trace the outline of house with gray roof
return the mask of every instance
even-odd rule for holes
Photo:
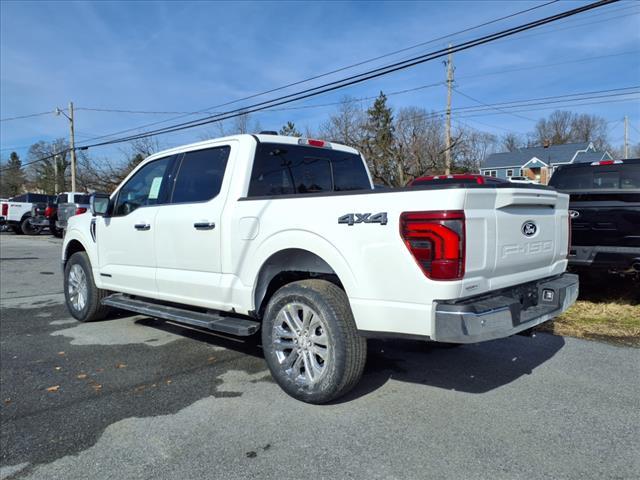
[[[489,154],[481,164],[481,174],[506,179],[516,176],[523,176],[546,185],[558,165],[582,162],[587,163],[613,158],[607,151],[597,151],[592,142],[579,143],[523,148],[508,152]]]

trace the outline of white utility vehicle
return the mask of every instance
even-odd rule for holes
[[[348,392],[359,380],[366,360],[366,336],[405,337],[452,343],[472,343],[509,336],[549,320],[567,309],[578,296],[578,278],[565,272],[569,233],[568,196],[545,187],[508,185],[426,186],[394,190],[374,190],[364,157],[350,147],[318,140],[262,134],[233,136],[194,144],[154,154],[139,165],[110,196],[93,194],[90,212],[70,218],[63,246],[64,289],[69,310],[81,322],[103,317],[110,306],[234,335],[249,336],[261,330],[265,358],[275,380],[291,396],[310,403],[324,403]]]

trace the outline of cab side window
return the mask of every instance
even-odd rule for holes
[[[133,212],[140,207],[161,204],[163,195],[163,183],[165,183],[165,177],[173,157],[167,157],[149,163],[136,172],[119,191],[113,213],[114,216],[123,216]]]
[[[220,191],[230,151],[230,146],[219,147],[189,152],[185,153],[177,175],[172,197],[172,203],[190,203],[207,201],[217,196]]]

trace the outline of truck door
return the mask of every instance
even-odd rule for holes
[[[232,144],[221,144],[215,147],[185,152],[176,171],[176,176],[170,202],[159,210],[156,220],[155,248],[157,260],[157,274],[156,279],[160,298],[177,302],[214,308],[222,304],[223,297],[220,293],[221,265],[221,236],[222,232],[221,217],[226,197],[220,194],[224,180],[228,185],[229,179],[225,179],[225,173],[232,149]]]
[[[107,217],[96,217],[96,241],[98,248],[100,271],[103,288],[128,293],[153,297],[158,293],[155,281],[156,259],[154,238],[156,234],[156,216],[161,205],[167,201],[171,180],[170,175],[176,156],[170,156],[148,162],[131,176],[117,193],[111,215]]]

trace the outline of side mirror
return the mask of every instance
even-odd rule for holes
[[[110,195],[103,193],[93,193],[90,197],[90,211],[93,216],[104,216],[108,213],[110,200]]]

